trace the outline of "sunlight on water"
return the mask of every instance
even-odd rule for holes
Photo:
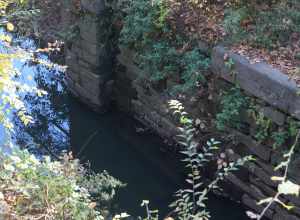
[[[35,94],[19,94],[25,102],[27,112],[33,117],[35,121],[32,125],[25,127],[15,115],[15,113],[11,115],[11,121],[13,121],[15,126],[13,135],[12,133],[13,142],[21,147],[26,147],[38,153],[46,153],[50,150],[61,152],[64,149],[68,149],[69,145],[69,139],[68,135],[69,131],[69,121],[67,115],[67,109],[65,101],[67,95],[65,91],[63,73],[58,67],[51,68],[41,64],[37,64],[27,60],[14,59],[13,62],[14,67],[22,74],[14,79],[31,87],[37,87],[38,89],[45,90],[48,94],[42,97],[39,97]],[[13,48],[8,50],[2,42],[0,42],[0,52],[10,53],[12,49],[21,48],[22,50],[33,51],[37,49],[35,42],[33,40],[26,38],[13,38]],[[52,63],[46,54],[38,54],[37,59]],[[0,138],[2,144],[5,140],[5,132],[2,125],[0,128]]]

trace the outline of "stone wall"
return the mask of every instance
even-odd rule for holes
[[[69,11],[70,15],[77,18],[71,19],[74,23],[68,25],[73,25],[76,21],[76,29],[78,33],[76,37],[65,47],[66,59],[66,64],[68,68],[66,76],[66,80],[69,88],[73,95],[77,96],[83,102],[94,109],[95,111],[102,112],[106,110],[109,104],[111,95],[111,91],[113,83],[112,76],[112,54],[110,46],[110,43],[106,37],[106,31],[103,17],[107,16],[107,12],[104,0],[82,0],[79,9],[74,7],[74,3],[70,0],[67,5],[70,9]]]
[[[260,212],[263,207],[255,205],[258,200],[274,195],[277,186],[269,177],[276,175],[273,167],[281,161],[283,152],[287,150],[289,146],[283,146],[275,150],[268,143],[262,144],[256,141],[253,132],[256,128],[256,123],[248,117],[242,117],[246,128],[242,130],[227,128],[225,134],[218,134],[213,126],[216,115],[219,111],[220,99],[220,94],[222,90],[232,87],[236,82],[247,95],[257,100],[262,114],[278,126],[287,126],[287,120],[290,116],[296,120],[300,120],[300,102],[299,89],[295,82],[291,81],[287,76],[263,63],[251,64],[243,57],[231,53],[222,47],[215,47],[212,53],[211,75],[206,86],[185,94],[177,98],[183,103],[190,115],[200,123],[199,130],[199,141],[212,137],[235,137],[221,149],[226,153],[227,160],[233,160],[250,154],[256,156],[256,161],[251,163],[245,168],[236,173],[229,176],[225,185],[228,193],[256,212]],[[163,86],[158,83],[154,85],[141,77],[142,71],[135,65],[133,55],[131,51],[122,48],[118,58],[119,64],[115,66],[115,73],[113,77],[113,55],[107,28],[103,20],[107,19],[106,8],[103,0],[81,0],[80,11],[80,18],[76,18],[79,33],[76,39],[66,46],[66,63],[68,67],[66,79],[71,92],[96,111],[105,111],[112,97],[121,109],[130,112],[143,123],[165,139],[174,142],[178,133],[177,124],[168,107],[168,100],[175,98],[161,88],[166,85],[175,83],[171,81],[164,82]],[[283,220],[300,220],[300,199],[286,196],[285,201],[293,203],[297,207],[289,212],[278,205],[274,205],[267,213],[268,219]],[[290,173],[293,181],[300,183],[300,158],[297,154],[293,162]],[[67,4],[70,8],[69,12],[71,17],[76,17],[77,9],[72,6],[72,0],[69,0]],[[233,69],[227,67],[225,57],[232,59],[234,64]]]
[[[212,53],[212,75],[207,87],[198,89],[179,98],[193,118],[204,124],[203,128],[199,129],[200,136],[208,137],[216,135],[207,124],[212,124],[218,111],[220,99],[220,91],[233,86],[233,82],[238,84],[247,95],[258,100],[261,111],[265,116],[278,126],[285,126],[288,117],[292,117],[296,120],[300,120],[300,97],[298,93],[299,89],[294,81],[292,81],[285,75],[264,63],[251,64],[244,57],[231,53],[222,47],[215,47]],[[224,186],[230,196],[240,201],[252,210],[258,213],[263,209],[255,203],[260,200],[275,195],[277,186],[275,182],[271,181],[270,177],[275,175],[274,166],[283,160],[282,155],[290,146],[283,146],[274,150],[271,145],[258,143],[254,137],[255,122],[248,117],[244,117],[243,123],[247,125],[247,130],[238,130],[229,128],[221,137],[231,136],[235,140],[226,144],[223,149],[229,161],[248,155],[254,155],[257,160],[238,172],[229,176]],[[174,142],[178,133],[176,121],[170,112],[167,102],[174,97],[159,89],[160,85],[154,85],[139,77],[143,73],[134,63],[133,53],[127,49],[122,49],[118,59],[123,68],[119,68],[116,78],[115,98],[120,107],[131,112],[142,122],[164,138]],[[288,211],[278,205],[273,205],[267,213],[268,219],[293,220],[300,219],[300,199],[286,196],[283,200],[296,205],[293,210]],[[300,158],[297,153],[293,161],[290,172],[293,181],[300,183]],[[225,66],[225,54],[235,62],[232,70]]]

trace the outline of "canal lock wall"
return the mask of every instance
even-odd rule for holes
[[[78,34],[65,46],[65,61],[68,68],[68,74],[66,74],[66,79],[68,87],[72,94],[94,110],[98,112],[105,112],[110,104],[113,85],[113,75],[112,71],[113,67],[113,47],[111,43],[109,34],[106,28],[109,24],[105,23],[110,21],[109,17],[111,16],[110,12],[105,5],[104,1],[100,0],[90,1],[92,0],[84,0],[80,1],[80,6],[75,7],[74,1],[70,0],[64,4],[68,11],[63,11],[65,19],[69,21],[66,25],[69,27],[75,23],[77,24],[74,31]]]
[[[269,177],[281,175],[273,170],[277,164],[284,160],[283,155],[292,144],[292,140],[288,141],[283,145],[274,149],[271,142],[266,141],[262,143],[255,138],[258,127],[257,122],[246,113],[248,109],[242,109],[242,128],[226,128],[226,132],[215,132],[214,122],[219,111],[222,97],[222,91],[238,85],[246,96],[255,101],[258,113],[275,126],[286,129],[290,128],[290,121],[299,122],[300,118],[300,102],[299,89],[295,82],[291,80],[284,74],[265,63],[250,63],[245,57],[232,53],[220,45],[212,49],[212,62],[207,86],[182,95],[179,99],[184,105],[186,110],[197,123],[199,136],[199,141],[205,141],[205,138],[218,137],[231,139],[222,148],[228,162],[251,154],[257,159],[243,168],[227,177],[224,186],[226,194],[241,202],[250,209],[258,213],[262,211],[262,206],[257,206],[257,201],[275,195],[278,185]],[[108,17],[104,1],[100,0],[82,0],[80,6],[85,13],[78,19],[78,37],[71,44],[66,46],[66,64],[68,68],[66,79],[70,91],[83,102],[98,112],[103,112],[107,110],[111,101],[115,102],[120,109],[130,113],[156,133],[170,142],[177,142],[178,124],[168,106],[168,100],[176,98],[164,91],[168,86],[176,84],[175,80],[169,79],[163,82],[153,83],[139,77],[143,71],[134,63],[134,52],[124,48],[119,48],[119,54],[114,56],[114,49],[109,37],[105,32],[107,28],[103,19]],[[266,214],[267,218],[277,220],[300,220],[300,199],[292,196],[285,196],[283,200],[294,205],[294,209],[288,211],[278,204],[273,205]],[[289,172],[291,180],[300,184],[300,155],[296,152]],[[229,68],[224,57],[232,59],[234,65]],[[71,17],[77,9],[70,8]]]

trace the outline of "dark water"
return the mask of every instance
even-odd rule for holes
[[[128,185],[121,190],[116,199],[119,210],[123,210],[135,216],[143,214],[143,210],[140,206],[141,201],[146,199],[151,201],[151,208],[160,210],[161,216],[165,215],[169,212],[168,205],[173,199],[173,193],[182,185],[182,166],[176,156],[168,151],[157,136],[147,133],[137,133],[136,129],[142,126],[127,115],[115,110],[105,114],[99,115],[91,111],[69,95],[63,82],[63,72],[58,68],[51,69],[41,65],[33,65],[28,62],[23,62],[15,60],[15,66],[24,74],[16,80],[45,89],[49,94],[41,98],[31,94],[22,94],[24,100],[29,111],[35,119],[35,124],[25,128],[16,117],[11,116],[15,126],[14,142],[22,147],[26,147],[38,154],[57,154],[64,150],[71,151],[84,162],[89,161],[92,169],[98,171],[106,170],[112,175]],[[211,196],[209,204],[213,220],[246,220],[243,209],[237,204],[222,198]],[[22,39],[16,39],[18,45],[34,49],[35,45],[33,41]],[[41,59],[50,61],[46,55],[39,55]],[[3,129],[0,128],[0,137],[3,141]]]

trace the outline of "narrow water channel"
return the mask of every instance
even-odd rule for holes
[[[16,80],[35,86],[48,92],[48,94],[42,97],[26,94],[22,96],[29,111],[35,119],[35,123],[27,128],[15,118],[11,118],[14,122],[16,131],[13,135],[14,142],[20,146],[25,147],[37,154],[57,154],[64,150],[71,151],[84,163],[89,161],[92,169],[98,172],[106,170],[112,175],[128,185],[117,195],[116,202],[119,210],[126,211],[135,217],[144,214],[140,204],[143,199],[151,200],[151,208],[160,210],[161,216],[165,215],[170,211],[168,205],[173,201],[173,194],[183,183],[181,170],[182,166],[176,156],[170,156],[164,149],[163,141],[153,134],[135,132],[142,126],[130,117],[115,109],[108,113],[101,115],[94,113],[68,94],[63,78],[63,72],[58,68],[51,69],[42,65],[33,64],[16,60],[14,64],[22,73]],[[219,197],[211,196],[209,204],[213,220],[247,220],[243,209],[235,203]],[[15,45],[35,49],[34,41],[19,38],[15,40]],[[0,126],[0,140],[4,140],[3,131]],[[47,55],[40,55],[40,58],[49,61]]]

